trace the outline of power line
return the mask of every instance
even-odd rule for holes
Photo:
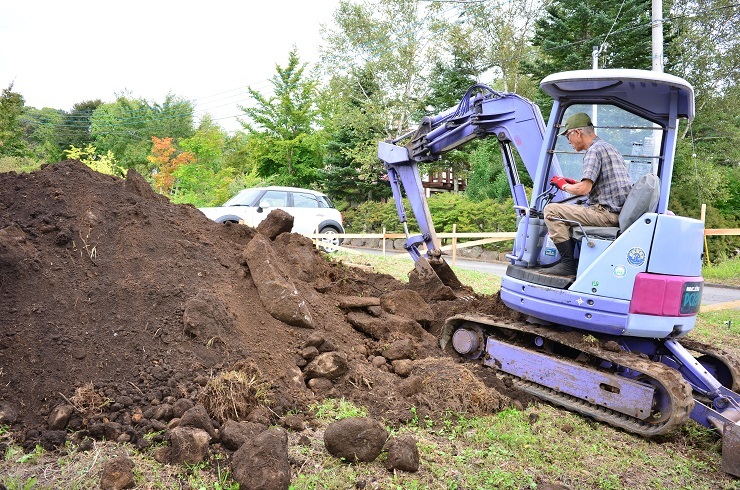
[[[669,17],[663,19],[664,23],[674,22],[674,21],[693,18],[713,12],[721,10],[732,9],[740,6],[740,3],[736,3],[722,7],[702,10],[691,14],[678,15]],[[591,43],[601,37],[601,34],[593,37],[570,42],[549,48],[542,48],[543,51],[549,51],[561,49],[580,44],[587,43]],[[649,27],[652,27],[652,21],[635,26],[627,27],[611,32],[611,34],[619,34]]]

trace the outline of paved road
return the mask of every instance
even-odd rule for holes
[[[712,285],[705,285],[702,297],[702,305],[714,305],[717,309],[721,305],[731,309],[740,310],[740,289],[731,288]],[[494,274],[500,277],[505,273],[508,263],[489,262],[457,258],[455,266],[460,268]],[[411,258],[406,252],[390,251],[386,251],[386,255],[399,256],[406,256],[411,262]],[[361,249],[362,253],[367,253],[375,255],[382,255],[382,251],[377,249]],[[450,264],[451,258],[447,257],[446,259]]]

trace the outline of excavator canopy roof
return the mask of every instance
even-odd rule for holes
[[[668,119],[671,103],[671,93],[675,88],[678,103],[677,116],[681,118],[693,119],[695,107],[693,86],[681,78],[661,72],[629,69],[599,69],[595,70],[582,70],[562,72],[551,75],[542,80],[541,87],[547,94],[557,100],[567,99],[568,102],[607,103],[611,101],[620,101],[626,105],[638,108],[657,119],[664,120]]]

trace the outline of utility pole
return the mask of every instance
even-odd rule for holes
[[[592,67],[594,70],[598,69],[598,57],[602,50],[600,46],[593,46],[592,57]],[[598,123],[598,110],[597,112],[598,105],[594,104],[592,108],[592,114],[591,118],[595,133],[599,131],[597,129]]]
[[[663,27],[662,4],[662,0],[652,0],[652,70],[654,71],[663,72]]]
[[[601,50],[599,46],[593,46],[592,57],[592,68],[594,69],[598,69],[598,54],[599,56]]]

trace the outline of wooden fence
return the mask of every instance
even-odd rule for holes
[[[453,225],[453,233],[436,233],[440,239],[450,239],[452,243],[441,247],[443,251],[451,251],[451,265],[455,264],[458,249],[466,248],[514,239],[516,232],[500,232],[480,233],[456,232],[456,225]],[[385,227],[381,233],[357,234],[350,233],[331,235],[332,238],[352,239],[350,238],[377,239],[381,240],[381,247],[384,257],[386,253],[386,240],[406,238],[404,233],[387,233]],[[704,235],[705,257],[709,261],[706,236],[717,236],[740,235],[740,229],[705,229]],[[326,245],[321,241],[326,235],[316,233],[305,235],[313,240],[318,248]],[[355,249],[341,246],[331,247],[350,253],[362,253]],[[461,238],[470,240],[463,242],[457,242]]]

